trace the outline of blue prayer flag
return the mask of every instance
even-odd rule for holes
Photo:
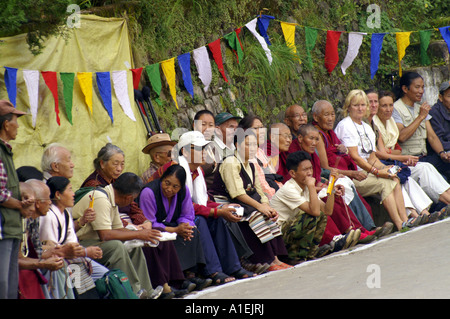
[[[7,90],[8,96],[11,103],[16,107],[17,86],[16,84],[17,80],[17,68],[13,68],[7,67],[5,65],[4,69],[5,67],[4,79]]]
[[[108,72],[97,72],[96,74],[97,84],[101,98],[103,102],[103,104],[109,115],[111,119],[111,122],[113,122],[112,101],[112,93],[111,84],[110,73]]]
[[[269,26],[270,20],[274,19],[274,17],[272,16],[265,15],[261,15],[258,19],[257,21],[258,27],[259,32],[261,35],[265,40],[268,45],[271,45],[269,38],[267,34],[267,30]]]
[[[177,57],[178,63],[182,72],[182,77],[184,85],[184,86],[189,93],[194,99],[194,91],[191,77],[190,64],[190,59],[191,57],[189,52],[187,52]]]
[[[440,27],[439,29],[441,34],[447,45],[450,54],[450,27],[448,26],[445,27]]]
[[[371,39],[371,62],[370,67],[371,75],[371,79],[373,79],[375,74],[377,71],[380,58],[380,54],[382,47],[383,40],[386,33],[373,33]]]

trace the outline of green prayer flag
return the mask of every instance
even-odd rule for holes
[[[230,46],[237,56],[238,63],[240,63],[242,61],[243,57],[243,51],[237,36],[237,33],[234,31],[230,33],[224,36],[224,37],[228,42],[229,46]]]
[[[69,121],[71,125],[73,125],[72,118],[73,93],[73,89],[74,83],[75,73],[70,73],[60,72],[60,76],[61,80],[63,83],[63,97],[65,105],[66,113]]]
[[[314,49],[316,42],[318,33],[318,29],[307,27],[305,27],[305,39],[306,43],[307,59],[307,64],[311,70],[313,66],[313,64],[311,55],[311,51]]]
[[[162,87],[162,85],[160,73],[160,67],[159,63],[156,63],[145,67],[146,72],[150,81],[153,90],[157,95],[158,96],[154,100],[160,105],[162,105],[162,101],[160,99],[160,95]]]
[[[427,51],[429,45],[432,32],[432,30],[421,30],[420,32],[419,30],[420,44],[420,60],[422,65],[429,65],[432,63],[431,62],[428,56]]]

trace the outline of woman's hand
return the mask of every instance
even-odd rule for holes
[[[273,208],[267,203],[261,203],[258,208],[259,213],[260,212],[266,216],[273,221],[275,221],[278,219],[278,215],[277,211]]]

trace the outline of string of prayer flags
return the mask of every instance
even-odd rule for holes
[[[399,69],[399,75],[401,78],[402,74],[402,71],[401,62],[405,54],[406,50],[410,43],[410,36],[411,32],[397,32],[396,35],[397,49],[398,53]]]
[[[78,72],[77,75],[78,80],[81,90],[84,95],[85,99],[85,102],[91,115],[93,114],[92,104],[93,102],[92,80],[92,72]]]
[[[342,72],[345,76],[347,68],[351,65],[358,54],[359,52],[360,47],[362,43],[364,35],[366,35],[366,33],[353,32],[350,32],[348,38],[348,48],[346,56],[341,66],[341,68]]]
[[[191,56],[190,52],[177,56],[177,60],[182,73],[182,77],[184,86],[193,99],[194,97],[194,91],[191,74],[190,66]]]
[[[137,121],[132,110],[129,96],[128,92],[127,73],[125,69],[120,71],[113,71],[112,74],[113,84],[116,96],[121,107],[124,112],[128,117],[134,121]]]
[[[9,101],[16,107],[17,86],[17,68],[7,67],[5,65],[4,69],[5,67],[4,79],[8,95]]]
[[[432,30],[421,30],[420,32],[419,30],[420,46],[420,60],[422,65],[427,65],[431,64],[431,61],[429,57],[428,58],[427,50],[429,46],[432,32]]]
[[[220,39],[218,39],[208,44],[208,46],[213,56],[213,58],[218,67],[219,71],[227,84],[228,80],[225,75],[223,63],[222,54],[221,50]]]
[[[110,73],[108,72],[97,72],[96,75],[97,84],[102,101],[104,106],[107,111],[108,114],[111,119],[112,124],[113,122],[112,100],[112,93],[111,82]]]
[[[338,63],[339,59],[338,48],[338,44],[340,36],[342,32],[340,31],[334,31],[328,30],[327,33],[326,43],[325,54],[325,67],[330,75]]]
[[[176,81],[175,70],[175,66],[174,62],[175,58],[171,58],[171,59],[161,62],[161,67],[166,78],[166,80],[169,86],[169,90],[173,99],[175,103],[176,108],[178,109],[178,105],[176,95]]]
[[[270,65],[271,65],[273,58],[272,60],[272,55],[270,49],[269,49],[267,44],[263,37],[256,31],[256,28],[257,18],[256,18],[252,20],[245,25],[249,31],[253,34],[261,45],[264,50],[267,57]]]
[[[130,70],[132,73],[133,83],[133,87],[134,89],[138,89],[142,73],[143,69],[143,67],[135,69],[130,69]]]
[[[387,33],[373,33],[371,37],[371,58],[370,65],[371,79],[373,79],[378,69],[379,61],[384,37]]]
[[[63,96],[66,112],[69,122],[73,125],[72,115],[73,95],[73,89],[74,85],[75,73],[65,72],[61,72],[60,74],[60,78],[63,84]]]
[[[309,68],[312,69],[313,65],[311,53],[315,46],[318,34],[318,29],[307,27],[305,27],[305,40],[306,46],[307,60]]]
[[[160,96],[162,87],[161,78],[160,74],[159,63],[154,63],[156,64],[149,65],[145,67],[147,75],[151,84],[152,90],[156,93],[157,97],[156,96],[155,101],[160,105],[162,105],[162,101],[160,100]]]
[[[40,75],[39,71],[35,70],[23,70],[23,75],[25,83],[27,88],[29,99],[30,109],[32,117],[32,127],[35,128],[36,126],[37,113],[38,109],[39,91],[39,81]]]
[[[193,51],[193,56],[195,64],[199,74],[199,77],[202,82],[204,86],[204,88],[203,88],[205,92],[207,91],[212,80],[212,73],[211,66],[207,50],[205,46],[203,46],[194,50]]]
[[[282,30],[287,46],[291,48],[293,52],[293,53],[297,53],[297,51],[295,45],[295,34],[296,24],[294,23],[280,22]]]
[[[57,76],[56,72],[50,71],[42,71],[41,73],[47,86],[50,90],[53,96],[55,102],[55,106],[56,120],[58,125],[60,125],[59,110],[58,87],[57,89]]]

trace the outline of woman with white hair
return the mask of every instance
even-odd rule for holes
[[[368,115],[368,99],[363,90],[352,90],[347,96],[343,107],[345,118],[338,123],[335,130],[337,136],[348,149],[348,153],[357,165],[358,170],[367,172],[367,177],[362,180],[353,180],[357,189],[363,197],[377,194],[381,196],[381,201],[398,231],[407,226],[411,226],[408,222],[403,196],[398,177],[394,174],[389,172],[390,166],[385,166],[376,156],[376,139],[375,134],[370,126],[362,120]]]

